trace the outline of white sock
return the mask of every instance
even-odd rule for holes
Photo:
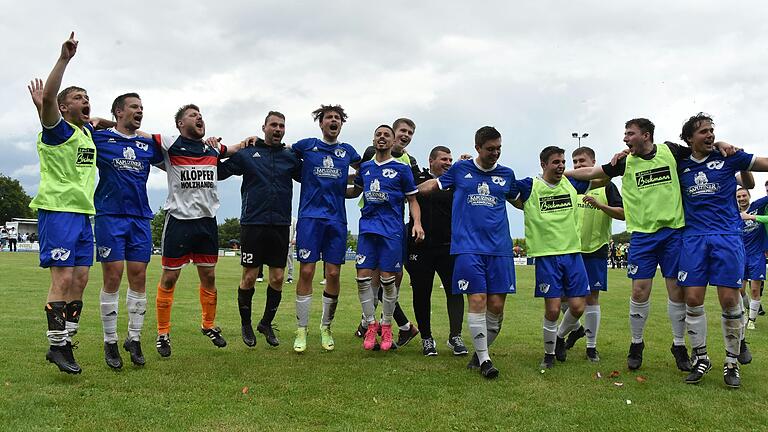
[[[585,309],[584,318],[584,324],[586,339],[586,348],[596,348],[596,342],[601,319],[601,310],[600,305],[587,305]]]
[[[479,364],[481,364],[485,361],[490,359],[488,351],[486,315],[485,313],[478,313],[468,312],[468,323],[471,335],[472,335],[474,348],[479,360]]]
[[[685,303],[674,302],[668,299],[668,314],[672,328],[673,340],[673,345],[685,345],[686,306]]]
[[[295,302],[296,308],[297,326],[306,328],[308,325],[309,313],[311,305],[312,297],[312,293],[307,295],[297,295]]]
[[[723,309],[722,312],[721,322],[726,352],[725,362],[735,364],[740,353],[740,348],[743,314],[743,310],[741,305],[731,308]]]
[[[72,341],[73,336],[76,335],[79,329],[79,322],[67,321],[66,322],[66,330],[67,334],[66,341],[71,343]]]
[[[554,355],[555,349],[555,345],[557,334],[558,326],[556,321],[550,321],[545,317],[543,321],[543,329],[544,351],[546,354],[550,354]]]
[[[143,327],[147,304],[146,293],[141,293],[134,291],[129,288],[127,291],[126,304],[129,319],[128,324],[128,336],[129,340],[140,341],[141,331]]]
[[[117,324],[119,300],[119,292],[109,293],[102,290],[100,293],[100,304],[101,318],[103,326],[104,343],[115,343],[118,341],[117,328]]]
[[[372,277],[365,277],[363,278],[356,278],[358,286],[358,294],[361,305],[363,317],[361,323],[363,327],[367,327],[367,325],[375,320],[375,316],[374,295],[371,286]]]
[[[557,338],[564,338],[572,331],[578,329],[579,324],[578,322],[579,318],[573,316],[571,309],[568,309],[564,314],[557,332]]]
[[[503,313],[499,314],[495,314],[489,311],[486,311],[487,342],[487,346],[490,347],[497,337],[500,332],[502,321],[503,323]]]
[[[636,302],[630,298],[629,315],[630,326],[632,338],[631,343],[639,343],[643,342],[643,338],[644,328],[649,314],[650,306],[650,302],[646,301],[641,303]]]
[[[397,293],[395,287],[395,275],[387,278],[383,277],[380,277],[381,286],[383,290],[382,301],[382,310],[383,316],[381,320],[382,324],[391,324],[396,303],[397,303]]]
[[[692,350],[697,357],[708,358],[706,350],[707,334],[707,325],[705,309],[703,305],[699,306],[686,306],[686,320],[687,330],[692,349]]]
[[[761,300],[759,299],[757,300],[751,299],[749,303],[749,320],[755,321],[758,315],[759,310],[761,305]]]

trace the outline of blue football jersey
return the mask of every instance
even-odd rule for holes
[[[506,198],[516,199],[519,194],[514,173],[510,168],[496,164],[492,169],[485,170],[476,165],[475,160],[461,160],[451,166],[449,170],[437,179],[441,189],[454,189],[452,211],[451,254],[461,254],[465,253],[504,256],[512,256],[512,244],[506,207]]]
[[[298,141],[291,147],[303,162],[301,177],[301,186],[298,216],[301,218],[305,217],[335,220],[346,224],[345,192],[346,192],[348,173],[350,165],[360,161],[361,157],[351,145],[344,143],[328,144],[318,138],[309,138]]]
[[[97,149],[97,166],[99,174],[99,181],[95,191],[94,202],[97,215],[127,215],[146,218],[152,218],[153,214],[148,201],[146,186],[150,170],[150,165],[163,162],[163,153],[151,138],[145,138],[137,136],[126,136],[112,129],[94,131],[93,139]]]
[[[729,157],[723,157],[718,151],[714,151],[702,160],[695,160],[692,156],[678,162],[679,181],[681,186],[686,225],[683,231],[684,236],[708,234],[741,234],[741,221],[735,196],[737,185],[735,174],[740,171],[750,169],[755,156],[741,151]]]
[[[390,238],[402,238],[404,230],[404,219],[403,210],[406,195],[415,195],[418,191],[415,184],[411,168],[391,158],[383,163],[377,163],[375,159],[364,162],[360,167],[359,174],[355,180],[355,184],[363,188],[363,204],[359,226],[359,233],[374,233]]]
[[[745,249],[746,255],[750,256],[763,254],[765,249],[766,235],[765,225],[756,221],[742,221],[741,227],[742,233],[742,237]],[[751,203],[746,212],[754,215],[761,215],[765,214],[768,207],[768,195]]]

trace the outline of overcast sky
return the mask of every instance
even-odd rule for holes
[[[119,94],[134,90],[142,96],[145,112],[142,130],[174,134],[173,114],[178,107],[189,102],[200,105],[209,133],[232,143],[260,131],[265,113],[273,108],[287,114],[286,142],[320,134],[309,113],[321,104],[342,104],[350,116],[340,137],[363,153],[376,126],[406,115],[418,124],[409,152],[424,166],[431,147],[447,144],[457,154],[473,152],[473,132],[483,125],[493,125],[504,135],[501,162],[513,168],[519,178],[539,173],[538,152],[547,145],[558,145],[570,152],[577,144],[571,132],[590,133],[582,143],[593,147],[603,162],[622,147],[624,121],[636,117],[648,117],[656,123],[656,141],[676,140],[685,119],[701,110],[714,115],[717,137],[766,157],[768,149],[762,129],[768,109],[768,39],[766,2],[672,1],[616,2],[594,1],[375,2],[349,1],[326,2],[246,1],[192,2],[134,2],[117,7],[100,2],[45,2],[34,5],[3,0],[0,27],[5,62],[0,71],[0,97],[8,102],[0,112],[0,172],[19,179],[29,194],[34,196],[39,179],[35,140],[40,127],[25,86],[32,77],[46,78],[71,30],[81,44],[65,75],[63,86],[78,85],[88,89],[95,115],[108,116],[111,101]],[[222,202],[218,220],[240,216],[239,177],[219,183]],[[158,171],[150,175],[149,190],[152,209],[161,207],[166,194],[165,174]],[[509,206],[512,236],[523,237],[522,214]],[[349,228],[356,232],[359,209],[348,201]],[[757,174],[758,187],[752,198],[763,197],[766,175]]]

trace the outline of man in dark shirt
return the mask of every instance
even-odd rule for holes
[[[463,295],[452,293],[451,282],[454,265],[454,257],[450,255],[451,218],[453,190],[440,190],[428,195],[416,195],[421,208],[421,219],[425,234],[425,241],[418,243],[409,239],[406,267],[410,277],[413,290],[413,301],[414,313],[422,336],[422,351],[425,356],[437,356],[437,350],[431,331],[431,297],[435,273],[437,273],[445,290],[450,329],[448,344],[454,355],[467,355],[467,349],[461,337],[464,309]],[[449,147],[437,146],[429,154],[429,168],[419,172],[416,178],[417,185],[431,179],[436,178],[443,174],[452,165],[452,156]]]
[[[274,333],[272,323],[281,300],[282,289],[287,258],[291,220],[292,178],[298,181],[301,170],[301,162],[297,156],[281,142],[285,132],[285,116],[278,112],[270,110],[263,126],[264,140],[257,140],[254,146],[245,148],[218,165],[218,179],[223,180],[234,174],[244,176],[241,191],[242,196],[241,225],[241,263],[243,271],[238,290],[238,305],[241,318],[241,331],[244,344],[255,347],[256,341],[251,321],[251,308],[255,282],[260,268],[264,265],[269,266],[269,279],[265,309],[257,330],[265,336],[267,343],[275,347],[280,343]]]

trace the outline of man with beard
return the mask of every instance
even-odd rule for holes
[[[422,337],[422,353],[426,356],[437,356],[437,351],[431,328],[431,297],[435,273],[437,273],[445,291],[449,325],[448,345],[454,355],[464,355],[468,353],[461,336],[464,310],[464,300],[462,294],[452,294],[451,283],[454,267],[454,257],[450,255],[451,229],[451,210],[454,191],[440,190],[427,195],[416,195],[421,211],[421,219],[425,234],[424,242],[418,243],[409,239],[408,244],[408,260],[405,265],[410,277],[413,293],[413,309]],[[416,183],[420,184],[444,174],[452,166],[452,156],[449,148],[437,145],[429,154],[429,168],[420,172],[416,178]]]
[[[272,346],[280,345],[275,335],[272,323],[281,301],[284,275],[288,253],[293,184],[291,179],[298,179],[301,171],[300,161],[294,152],[286,147],[281,141],[285,133],[285,115],[276,111],[270,111],[267,115],[263,126],[264,140],[257,140],[254,145],[239,151],[218,165],[218,179],[222,180],[234,175],[243,175],[243,182],[241,188],[242,201],[241,218],[241,264],[243,271],[238,290],[238,308],[240,313],[242,339],[247,346],[256,346],[256,341],[251,321],[252,298],[255,291],[254,286],[260,268],[264,265],[269,266],[266,302],[263,315],[256,329],[264,335],[268,344]]]
[[[419,168],[415,158],[406,152],[406,148],[412,140],[415,130],[415,123],[409,118],[399,118],[393,123],[392,128],[395,132],[395,138],[391,153],[393,159],[410,167],[414,178],[419,172]],[[398,302],[395,306],[394,318],[399,328],[398,339],[394,347],[403,347],[419,334],[419,329],[414,326],[407,317]],[[383,293],[379,284],[379,276],[375,270],[372,276],[372,289],[375,294],[374,301],[374,308],[382,298]],[[361,163],[371,160],[374,156],[375,152],[374,146],[369,146],[364,152]],[[354,336],[363,337],[367,328],[367,323],[364,316]],[[399,294],[403,275],[402,271],[396,274],[395,284]],[[407,244],[405,242],[403,253],[405,259]],[[364,201],[360,200],[361,209]],[[406,231],[405,237],[410,238]]]
[[[497,163],[501,153],[501,134],[492,126],[484,126],[475,133],[475,148],[478,154],[474,160],[460,160],[440,177],[422,182],[418,188],[420,193],[429,193],[441,189],[453,189],[451,248],[451,254],[455,256],[455,268],[452,279],[453,294],[467,294],[469,303],[468,321],[475,352],[467,367],[477,370],[488,379],[495,379],[500,374],[491,361],[488,349],[500,332],[506,295],[515,293],[515,273],[506,207],[506,199],[517,199],[519,195],[513,170]]]
[[[397,303],[398,291],[395,280],[398,273],[402,274],[405,224],[403,215],[404,201],[408,200],[411,213],[414,221],[411,233],[417,241],[422,241],[424,234],[420,222],[420,209],[415,197],[417,191],[410,168],[392,158],[391,151],[393,144],[394,130],[386,125],[381,125],[374,131],[375,155],[373,160],[362,163],[353,188],[347,191],[347,197],[355,197],[364,192],[358,241],[357,261],[357,275],[358,291],[364,318],[367,323],[363,346],[367,350],[375,349],[378,326],[375,320],[374,293],[371,282],[375,272],[379,274],[382,293],[381,349],[387,351],[393,346],[392,329],[392,316]]]
[[[323,105],[312,113],[315,120],[319,122],[323,137],[302,139],[293,145],[292,149],[302,161],[300,198],[297,227],[297,253],[300,264],[299,277],[296,290],[296,306],[297,328],[293,351],[302,352],[306,350],[307,329],[312,296],[312,282],[318,260],[322,259],[325,264],[327,282],[323,294],[323,308],[320,330],[322,348],[330,352],[335,346],[330,327],[337,307],[340,285],[340,269],[345,260],[347,232],[346,210],[344,203],[350,166],[356,169],[361,158],[351,145],[337,141],[347,115],[340,105]]]
[[[162,259],[163,270],[158,287],[156,303],[158,335],[156,345],[158,353],[163,357],[171,356],[170,319],[174,290],[182,268],[192,261],[196,266],[200,282],[199,295],[202,312],[201,332],[218,347],[226,347],[226,342],[214,321],[216,313],[217,293],[215,282],[215,267],[218,257],[218,227],[216,221],[216,212],[219,207],[217,188],[217,163],[220,158],[231,155],[240,149],[240,145],[216,148],[204,142],[205,123],[198,107],[192,103],[181,107],[175,115],[175,123],[180,136],[166,136],[154,135],[155,141],[162,151],[168,179],[168,195],[163,209],[167,210],[163,234]]]
[[[93,196],[96,170],[96,148],[92,138],[93,128],[90,124],[90,105],[87,91],[78,87],[68,87],[58,93],[66,67],[76,53],[78,44],[73,32],[62,45],[60,55],[43,87],[39,113],[42,129],[37,141],[37,149],[40,160],[40,183],[37,194],[30,204],[31,208],[38,210],[40,241],[40,267],[50,268],[51,282],[45,307],[48,326],[47,336],[50,344],[46,359],[65,373],[76,374],[82,372],[72,353],[72,338],[78,330],[84,290],[87,284],[89,269],[93,261],[93,234],[89,217],[95,213]]]

